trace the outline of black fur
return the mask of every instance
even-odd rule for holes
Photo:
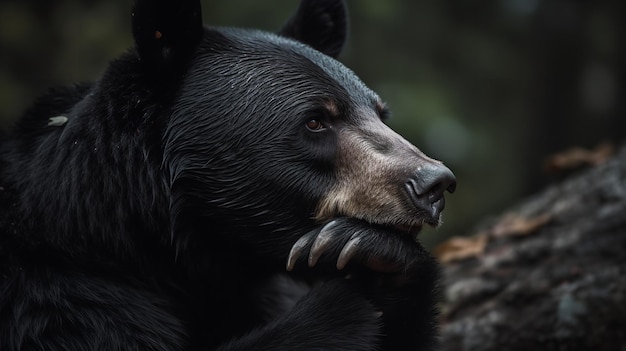
[[[315,236],[323,225],[311,218],[319,199],[335,184],[337,133],[311,133],[303,126],[310,117],[325,116],[325,105],[331,99],[340,111],[343,125],[358,125],[363,119],[357,107],[374,108],[378,97],[337,61],[306,45],[336,57],[346,36],[346,13],[342,1],[304,0],[296,16],[280,31],[287,37],[257,31],[201,27],[197,1],[148,1],[137,1],[132,20],[137,47],[113,62],[97,82],[52,91],[33,104],[0,146],[0,350],[370,350],[431,349],[434,342],[433,307],[437,265],[416,242],[392,229],[375,226],[355,219],[337,218],[337,238],[313,269],[300,259],[287,279],[285,266],[291,246],[303,235]],[[334,266],[343,245],[356,232],[363,238],[360,250],[343,271]],[[366,267],[373,258],[403,267],[395,273],[376,272]],[[294,296],[287,288],[303,286],[299,282],[311,283],[310,291]],[[67,117],[65,125],[49,124],[50,117]]]

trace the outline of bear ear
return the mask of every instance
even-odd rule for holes
[[[302,0],[299,7],[296,12],[279,32],[282,35],[297,40],[310,46],[319,51],[335,58],[339,55],[343,47],[347,37],[348,27],[348,17],[346,5],[343,0]]]
[[[132,14],[132,26],[136,49],[143,64],[155,68],[165,68],[189,56],[201,38],[203,29],[202,22],[200,0],[136,0],[134,6]]]

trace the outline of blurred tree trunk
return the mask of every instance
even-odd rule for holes
[[[477,234],[471,237],[452,239],[439,247],[436,252],[444,263],[443,295],[444,299],[441,321],[442,350],[602,350],[613,351],[626,350],[626,146],[617,155],[604,163],[548,189],[521,204],[504,215],[480,226]]]
[[[529,57],[533,71],[530,97],[533,110],[527,117],[531,142],[523,146],[526,156],[525,164],[530,165],[525,176],[528,189],[537,189],[547,184],[545,175],[539,167],[534,167],[539,159],[565,148],[573,142],[589,147],[603,141],[617,142],[625,137],[626,123],[624,116],[626,85],[626,46],[623,41],[626,25],[626,2],[618,0],[604,0],[600,2],[550,0],[541,2],[536,15],[531,23]]]

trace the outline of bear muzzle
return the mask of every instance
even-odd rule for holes
[[[415,173],[409,177],[405,184],[405,190],[413,205],[421,212],[425,213],[428,217],[425,222],[434,225],[438,225],[440,216],[445,207],[445,198],[444,194],[446,191],[453,193],[456,188],[456,178],[450,169],[440,163],[427,163],[418,167]]]

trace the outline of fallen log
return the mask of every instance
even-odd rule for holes
[[[473,236],[452,239],[444,243],[435,251],[443,263],[441,330],[442,350],[458,351],[525,350],[626,350],[626,146],[605,162],[549,188],[508,211],[501,216],[480,225]]]

